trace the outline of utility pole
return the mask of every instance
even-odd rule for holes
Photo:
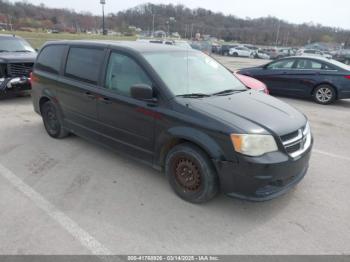
[[[191,27],[191,39],[193,39],[193,28],[194,26],[192,22]]]
[[[280,30],[280,22],[279,20],[278,26],[276,38],[276,48],[278,45],[279,36]]]
[[[106,35],[107,31],[106,33],[105,24],[105,14],[104,7],[106,3],[106,1],[104,0],[100,0],[100,4],[102,5],[102,34],[105,35]]]
[[[153,14],[152,25],[152,38],[154,38],[155,26],[155,14]]]

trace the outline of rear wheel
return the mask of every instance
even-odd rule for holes
[[[67,136],[68,136],[69,132],[63,128],[62,121],[62,120],[58,112],[58,110],[54,103],[50,102],[52,101],[46,101],[41,107],[41,112],[43,120],[44,125],[47,132],[51,137],[56,138],[63,138]]]
[[[217,175],[208,156],[198,147],[189,143],[187,143],[178,145],[171,149],[166,158],[165,171],[171,186],[177,195],[187,201],[194,203],[202,203],[210,200],[218,193],[218,182]]]
[[[233,53],[234,58],[235,57],[238,57],[238,53],[234,52],[236,53]]]
[[[313,93],[313,97],[315,102],[321,104],[330,104],[334,102],[336,98],[336,94],[335,90],[332,86],[328,85],[324,84],[326,85],[321,85],[315,88],[314,92]]]

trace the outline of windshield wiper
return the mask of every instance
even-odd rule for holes
[[[6,50],[0,50],[0,52],[9,52]]]
[[[12,51],[15,52],[32,52],[28,50],[15,50],[17,51]]]
[[[241,92],[246,91],[246,89],[238,89],[240,90],[232,89],[229,89],[225,90],[219,92],[211,94],[215,96],[218,95],[225,95]]]
[[[209,97],[212,95],[201,93],[191,93],[187,94],[177,95],[177,97],[192,98],[200,98],[205,97]]]

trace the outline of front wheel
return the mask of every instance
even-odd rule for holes
[[[165,163],[165,172],[171,186],[177,195],[188,202],[197,203],[202,203],[210,200],[218,193],[218,182],[217,175],[208,156],[201,149],[194,145],[189,143],[185,143],[176,146],[172,149],[170,151],[167,155]]]
[[[333,103],[335,101],[336,97],[336,93],[333,87],[329,85],[321,85],[317,87],[316,87],[313,93],[313,97],[315,102],[320,104],[324,104],[324,105]]]

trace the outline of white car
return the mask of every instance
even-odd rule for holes
[[[270,57],[267,53],[262,50],[256,50],[254,56],[254,58],[265,59],[269,60],[270,58]]]
[[[254,57],[254,51],[245,47],[234,47],[229,49],[229,55],[236,57],[240,56],[241,57]]]
[[[324,52],[314,49],[300,49],[297,51],[297,55],[299,56],[303,56],[304,55],[309,56],[324,57],[328,59],[332,59],[332,55],[324,53]]]

